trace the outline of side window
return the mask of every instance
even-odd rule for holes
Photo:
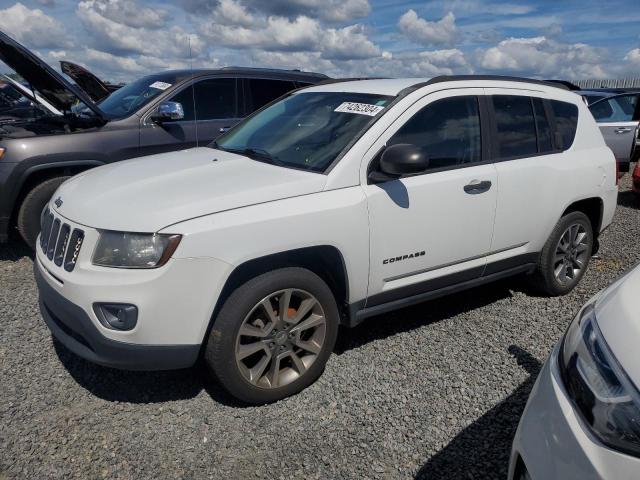
[[[491,97],[495,114],[497,134],[497,158],[503,158],[522,157],[537,154],[536,124],[530,97],[519,96],[496,95]]]
[[[288,92],[296,88],[295,82],[289,81],[262,79],[247,79],[246,84],[248,88],[247,95],[247,114],[259,109],[263,106]]]
[[[624,95],[610,98],[599,102],[590,106],[590,110],[597,122],[627,122],[632,121],[636,106],[638,96],[634,95]]]
[[[556,128],[556,148],[562,150],[566,150],[571,147],[576,134],[578,118],[578,109],[576,105],[562,101],[550,100],[551,109],[554,116]]]
[[[426,106],[405,123],[389,141],[386,145],[403,144],[412,144],[422,149],[429,158],[429,170],[456,166],[481,161],[481,136],[478,100],[476,96],[460,96],[438,100]]]
[[[182,105],[184,112],[184,119],[181,121],[193,121],[195,118],[194,113],[193,90],[193,85],[188,86],[173,96],[168,101],[178,102]]]
[[[554,151],[553,145],[550,125],[546,115],[542,99],[538,98],[532,98],[536,124],[538,144],[538,153],[546,153]]]
[[[208,79],[200,81],[195,84],[195,101],[197,117],[198,121],[206,120],[232,118],[237,117],[236,110],[236,79],[232,78],[217,78],[215,79]]]

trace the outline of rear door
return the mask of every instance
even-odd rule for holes
[[[627,164],[630,160],[635,144],[638,122],[636,111],[638,106],[638,94],[621,94],[596,102],[589,106],[590,111],[596,120],[605,140],[606,143],[613,152],[617,160],[622,164]]]

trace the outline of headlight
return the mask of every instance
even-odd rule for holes
[[[181,239],[181,235],[135,233],[108,231],[102,231],[97,245],[93,255],[92,263],[101,266],[127,268],[155,268],[164,265],[175,251]]]
[[[597,325],[594,308],[594,301],[583,309],[570,326],[565,335],[560,351],[559,363],[562,376],[569,395],[583,418],[603,444],[620,451],[636,456],[640,456],[640,394],[613,355]]]

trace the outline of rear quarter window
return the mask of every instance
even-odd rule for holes
[[[554,100],[550,100],[550,104],[555,122],[555,130],[554,141],[556,149],[564,151],[570,148],[573,143],[576,134],[578,119],[578,109],[576,105],[571,103]]]

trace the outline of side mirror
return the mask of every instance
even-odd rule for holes
[[[178,102],[167,101],[161,103],[156,111],[150,117],[153,122],[160,124],[165,123],[163,122],[178,121],[184,119],[184,112],[182,104]]]
[[[373,172],[370,176],[374,182],[378,182],[382,180],[388,180],[394,178],[420,173],[427,169],[429,165],[429,161],[428,157],[421,149],[414,145],[410,144],[396,144],[386,148],[381,155],[379,162],[379,168],[377,172]]]

